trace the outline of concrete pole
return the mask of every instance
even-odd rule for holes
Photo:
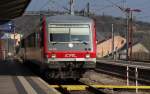
[[[138,85],[138,69],[137,65],[135,69],[135,73],[136,85],[136,94],[138,94],[138,87],[137,89]]]
[[[127,66],[127,75],[126,73],[127,77],[127,86],[129,86],[129,66]]]
[[[133,39],[133,19],[132,10],[130,13],[130,37],[129,35],[130,39],[129,37],[130,41],[130,60],[132,60],[132,51]]]
[[[73,15],[74,15],[74,0],[70,0],[70,14]]]
[[[127,11],[127,24],[126,37],[126,59],[128,62],[129,57],[129,53],[128,55],[129,52],[128,50],[129,48],[129,13]]]
[[[114,24],[112,24],[112,58],[114,61]]]
[[[91,15],[90,14],[90,3],[88,1],[87,6],[87,16]]]

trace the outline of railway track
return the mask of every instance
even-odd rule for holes
[[[43,75],[39,74],[39,71],[35,69],[39,69],[36,67],[38,66],[32,65],[27,64],[27,65],[31,71],[32,71],[39,76],[45,81],[47,82],[48,85],[49,83],[49,87],[55,88],[57,90],[61,93],[64,94],[109,94],[107,93],[106,93],[101,90],[86,84],[83,82],[71,79],[64,80],[56,79],[49,79]]]
[[[96,87],[89,85],[86,84],[80,81],[73,80],[69,81],[70,80],[63,82],[65,81],[58,81],[56,82],[55,80],[55,83],[48,82],[50,85],[49,86],[56,89],[62,93],[63,94],[109,94],[107,93],[102,90],[96,88]]]
[[[150,73],[150,68],[145,68],[141,67],[141,68],[137,66],[138,67],[131,66],[124,64],[120,65],[118,64],[119,65],[115,64],[110,64],[101,62],[97,62],[97,69],[96,67],[95,71],[98,72],[106,74],[117,77],[124,79],[127,79],[127,71],[128,73],[129,80],[134,81],[137,79],[138,83],[144,84],[146,85],[150,85],[150,75],[149,77]],[[136,70],[137,67],[137,72]],[[128,66],[128,70],[127,68]]]

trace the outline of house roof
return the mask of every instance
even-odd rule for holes
[[[0,0],[0,20],[12,19],[20,16],[23,14],[26,8],[30,2],[32,0]]]

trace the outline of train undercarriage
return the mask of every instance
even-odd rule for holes
[[[50,62],[52,63],[47,65],[49,66],[45,67],[44,68],[44,73],[47,78],[51,78],[58,79],[58,78],[63,79],[67,79],[69,78],[74,79],[78,79],[82,77],[82,74],[88,70],[94,69],[95,68],[95,64],[90,62]]]

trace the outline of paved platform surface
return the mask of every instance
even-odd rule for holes
[[[0,94],[59,94],[59,92],[58,92],[54,89],[53,88],[49,88],[48,84],[39,77],[37,76],[26,67],[22,64],[18,62],[10,61],[0,61]]]

